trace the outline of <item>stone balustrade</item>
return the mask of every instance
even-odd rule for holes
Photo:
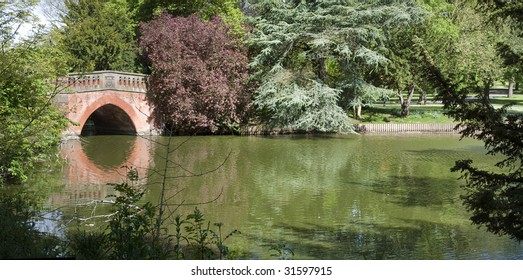
[[[147,84],[148,76],[143,74],[139,74],[113,71],[97,71],[93,72],[80,74],[74,73],[68,75],[68,76],[61,79],[62,83],[67,85],[71,93],[89,92],[94,91],[115,90],[145,93],[147,90]]]

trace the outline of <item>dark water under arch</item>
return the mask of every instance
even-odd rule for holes
[[[90,115],[82,129],[81,136],[104,135],[136,135],[136,129],[134,124],[129,115],[123,110],[117,106],[112,104],[108,104],[99,108]]]

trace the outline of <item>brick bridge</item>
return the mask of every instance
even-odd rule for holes
[[[82,136],[102,134],[152,135],[157,134],[150,117],[151,109],[145,98],[147,87],[147,75],[110,71],[98,71],[84,74],[71,74],[60,82],[66,86],[55,98],[56,102],[66,115],[76,125],[70,125],[65,133],[66,137],[72,138]]]

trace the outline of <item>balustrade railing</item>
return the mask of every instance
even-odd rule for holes
[[[113,71],[97,71],[93,72],[80,74],[74,73],[62,78],[61,82],[69,88],[71,92],[87,92],[92,91],[117,90],[135,92],[141,92],[145,93],[147,90],[147,82],[148,76],[143,74],[139,74]]]

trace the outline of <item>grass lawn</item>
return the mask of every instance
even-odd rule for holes
[[[410,115],[406,118],[401,118],[400,115],[401,107],[398,100],[392,99],[387,102],[386,107],[382,103],[375,104],[372,106],[363,108],[362,113],[362,120],[357,120],[351,119],[352,123],[356,124],[361,123],[396,123],[400,124],[405,123],[416,123],[439,124],[453,123],[453,120],[444,115],[443,109],[441,104],[435,103],[431,100],[427,100],[427,105],[417,105],[416,103],[417,97],[413,99],[413,103],[410,107]],[[515,105],[509,110],[509,113],[523,113],[523,94],[514,94],[512,98],[500,95],[492,95],[491,100],[495,107],[500,107],[503,105],[511,103]],[[431,98],[433,96],[427,96],[427,98]]]
[[[491,102],[495,105],[500,106],[508,104],[512,104],[516,108],[522,108],[523,106],[523,94],[514,94],[512,98],[497,96],[491,98]]]
[[[362,113],[362,120],[351,120],[355,123],[396,123],[400,124],[405,123],[424,123],[435,124],[452,123],[452,120],[443,114],[443,110],[441,104],[419,105],[411,105],[410,110],[410,115],[406,118],[400,118],[401,106],[398,104],[387,104],[387,106],[383,106],[383,104],[376,104],[375,106],[363,108]]]

